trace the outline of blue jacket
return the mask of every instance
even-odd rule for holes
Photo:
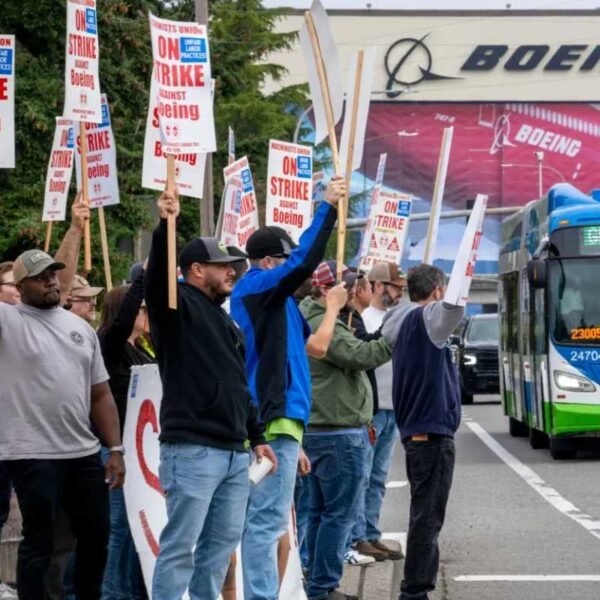
[[[412,303],[403,303],[386,314],[382,328],[383,335],[393,347],[392,361],[393,367],[392,397],[397,425],[403,440],[415,434],[437,434],[453,437],[460,423],[461,408],[458,372],[445,341],[464,315],[464,308],[440,302],[435,302],[424,306]]]
[[[259,406],[261,417],[264,423],[283,417],[299,420],[308,425],[311,403],[311,389],[310,370],[304,344],[312,332],[301,314],[293,297],[294,292],[312,273],[323,257],[327,242],[336,222],[337,210],[324,201],[315,214],[311,225],[300,238],[299,247],[295,249],[285,263],[271,270],[251,268],[235,286],[231,300],[231,315],[244,333],[246,341],[246,362],[250,389],[254,402]]]

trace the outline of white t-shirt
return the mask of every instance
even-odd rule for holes
[[[99,451],[99,441],[90,429],[91,386],[109,380],[102,357],[98,338],[89,324],[77,316],[61,308],[42,310],[24,304],[12,305],[0,303],[0,460],[35,459],[59,459],[85,457]]]
[[[392,362],[389,361],[375,370],[378,391],[379,407],[380,410],[393,410],[392,393],[392,383],[393,377],[392,366]],[[382,324],[385,315],[387,311],[379,309],[370,305],[361,314],[367,332],[373,333],[379,330]]]

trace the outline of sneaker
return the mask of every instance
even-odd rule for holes
[[[404,559],[404,555],[402,551],[401,547],[397,550],[392,549],[386,545],[380,540],[374,540],[370,542],[371,546],[387,554],[389,560],[399,560]]]
[[[367,541],[360,541],[353,545],[354,547],[360,554],[374,558],[374,560],[378,561],[383,561],[388,558],[388,554],[377,548]]]
[[[354,549],[350,549],[345,555],[344,560],[345,564],[359,566],[363,566],[375,563],[375,558],[361,554],[361,553]]]
[[[18,600],[18,596],[16,590],[8,585],[0,582],[0,600]]]

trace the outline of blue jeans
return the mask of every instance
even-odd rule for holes
[[[279,600],[279,578],[277,556],[277,546],[279,538],[288,531],[290,514],[294,491],[300,446],[296,440],[288,436],[280,436],[269,442],[279,461],[277,470],[251,489],[242,544],[242,555],[244,582],[244,594],[246,600]]]
[[[102,600],[145,600],[147,596],[143,580],[139,559],[130,529],[127,516],[123,488],[109,491],[110,517],[110,533],[108,549],[108,555],[102,588]],[[107,448],[102,448],[102,455],[105,464],[110,456]]]
[[[361,500],[356,524],[352,532],[352,543],[365,540],[372,541],[381,539],[381,532],[379,528],[379,519],[386,488],[385,487],[391,461],[396,444],[399,438],[399,434],[396,424],[393,410],[379,410],[374,416],[373,421],[377,434],[376,444],[371,449],[369,453],[369,477],[366,483],[364,496]]]
[[[365,427],[363,431],[350,433],[320,434],[306,434],[304,441],[304,448],[312,464],[312,472],[310,476],[310,503],[307,539],[309,562],[309,579],[307,593],[309,600],[320,600],[326,598],[329,592],[338,587],[343,573],[344,556],[347,539],[356,520],[359,500],[367,474],[368,435]]]
[[[306,534],[309,516],[309,480],[308,476],[302,476],[298,475],[296,479],[296,485],[294,493],[294,503],[296,514],[296,520],[297,538],[301,562],[303,568],[307,568],[308,562],[308,555],[306,543]]]
[[[220,594],[228,566],[230,556],[235,550],[241,537],[245,510],[248,498],[249,480],[248,476],[249,456],[246,452],[229,451],[201,445],[189,444],[162,444],[160,448],[160,460],[159,475],[161,486],[165,492],[168,521],[160,536],[160,548],[154,572],[152,600],[180,600],[187,588],[191,600],[216,600]]]

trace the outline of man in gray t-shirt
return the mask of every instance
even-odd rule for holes
[[[17,587],[20,600],[38,600],[45,596],[44,582],[50,560],[57,515],[63,509],[67,514],[76,540],[75,585],[78,598],[99,598],[105,563],[109,528],[107,483],[113,488],[123,486],[124,470],[118,415],[111,393],[96,334],[84,321],[59,307],[60,295],[56,271],[65,267],[42,251],[30,250],[18,257],[14,264],[14,281],[21,295],[21,305],[0,304],[0,458],[4,462],[14,485],[23,517],[23,536],[17,566]],[[98,440],[91,431],[90,416],[112,452],[105,469],[100,460]]]

